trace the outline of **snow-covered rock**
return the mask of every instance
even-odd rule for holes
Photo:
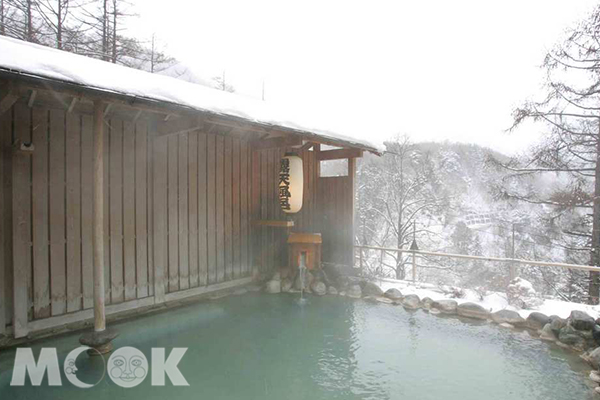
[[[543,304],[543,299],[537,293],[530,282],[522,278],[518,277],[509,282],[506,293],[509,304],[518,309],[534,309]]]

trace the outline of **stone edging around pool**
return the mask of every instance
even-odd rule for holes
[[[590,364],[593,369],[589,376],[590,380],[596,384],[594,391],[600,395],[600,319],[595,320],[585,312],[574,310],[566,320],[555,315],[549,316],[539,312],[533,312],[525,319],[516,312],[511,310],[501,310],[493,313],[478,304],[469,302],[459,304],[456,300],[447,299],[435,301],[428,297],[421,299],[415,294],[403,295],[400,290],[393,288],[385,292],[376,284],[367,280],[359,280],[350,283],[339,289],[332,285],[328,286],[320,280],[315,279],[307,285],[306,293],[311,293],[319,296],[328,295],[338,295],[358,299],[370,300],[393,305],[401,305],[408,310],[416,310],[421,309],[432,314],[440,314],[493,322],[505,328],[520,329],[526,329],[538,335],[541,340],[554,343],[562,347],[580,353],[580,357]],[[263,290],[267,293],[290,293],[299,292],[298,279],[281,278],[279,271],[268,281],[264,285]]]

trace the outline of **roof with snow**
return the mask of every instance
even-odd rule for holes
[[[132,97],[143,100],[167,103],[217,115],[239,118],[246,121],[272,127],[286,128],[299,135],[314,136],[347,146],[356,147],[373,152],[380,153],[382,149],[370,141],[319,128],[317,124],[297,116],[292,117],[290,110],[280,110],[265,102],[187,82],[166,76],[154,74],[59,50],[14,39],[0,36],[0,71],[7,73],[78,85],[90,89]]]

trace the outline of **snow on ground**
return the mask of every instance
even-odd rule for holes
[[[498,292],[489,292],[482,301],[478,294],[471,290],[464,290],[465,294],[465,298],[452,298],[444,293],[435,285],[424,283],[418,283],[414,284],[410,281],[403,281],[391,279],[381,279],[376,281],[384,292],[391,288],[396,288],[401,291],[403,295],[412,294],[416,294],[420,298],[429,297],[434,300],[451,299],[455,300],[459,303],[470,302],[476,303],[493,312],[505,309],[517,311],[524,319],[532,312],[537,311],[545,314],[549,316],[556,315],[562,318],[567,318],[573,310],[578,310],[583,311],[594,318],[600,318],[600,306],[593,306],[585,304],[545,299],[543,304],[535,309],[525,309],[519,310],[509,305],[507,299],[506,294]]]

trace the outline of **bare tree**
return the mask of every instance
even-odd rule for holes
[[[14,36],[20,39],[37,43],[41,42],[39,23],[36,18],[36,6],[37,2],[33,0],[10,0],[6,3],[16,11],[16,12],[12,18],[13,31],[15,34]]]
[[[160,72],[174,65],[176,61],[173,57],[168,56],[163,52],[159,48],[158,42],[154,33],[151,39],[151,43],[149,48],[147,52],[147,59],[149,63],[149,69],[151,73],[155,73]]]
[[[393,141],[386,143],[386,154],[380,161],[361,167],[359,178],[361,185],[358,190],[361,204],[361,213],[369,219],[369,224],[364,220],[359,222],[359,243],[366,244],[371,241],[380,246],[391,246],[401,249],[409,247],[415,235],[423,236],[430,232],[422,225],[415,228],[415,224],[421,214],[428,210],[432,210],[440,205],[440,200],[431,187],[431,176],[428,172],[429,162],[427,155],[422,155],[417,161],[414,147],[407,137],[398,137]],[[404,279],[406,272],[406,260],[400,255],[390,253],[389,256],[394,260],[393,265],[386,265],[394,271],[397,279]],[[364,197],[372,197],[369,201]],[[366,180],[364,175],[369,175]],[[361,241],[361,232],[363,236]]]
[[[80,4],[74,0],[38,0],[35,4],[36,9],[49,30],[54,33],[55,37],[56,48],[61,49],[65,49],[65,35],[68,39],[72,39],[78,36],[70,32],[66,36],[66,32],[79,29],[80,25],[76,28],[68,25],[68,20],[73,10],[79,8]]]
[[[226,82],[226,77],[225,72],[224,70],[222,76],[217,76],[213,78],[214,86],[217,89],[228,92],[232,93],[235,92],[235,88],[231,85],[227,83]]]

